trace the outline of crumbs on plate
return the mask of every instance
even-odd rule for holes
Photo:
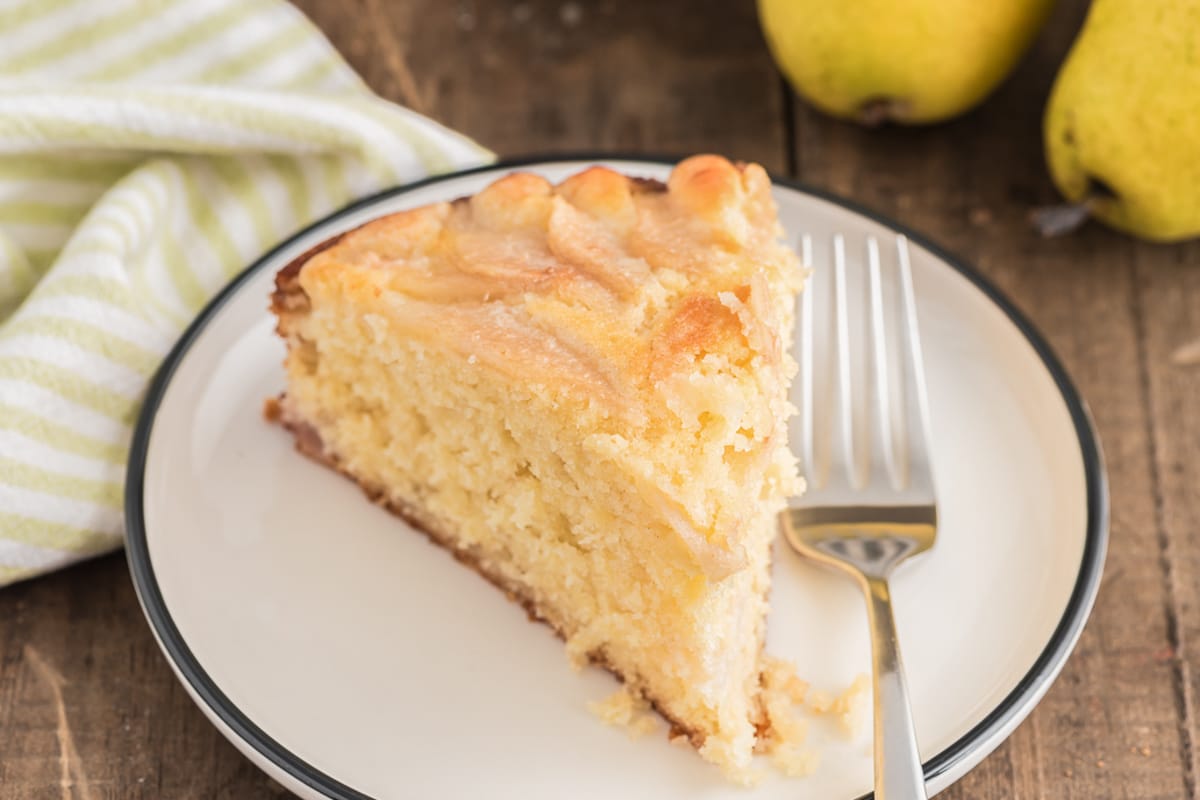
[[[835,722],[839,731],[848,739],[857,738],[865,723],[870,684],[867,674],[859,674],[844,690],[837,694],[813,689],[797,675],[795,665],[787,660],[765,655],[763,660],[761,701],[763,705],[763,718],[755,753],[766,757],[774,768],[787,777],[804,777],[812,774],[820,764],[820,751],[808,745],[809,724],[814,717],[827,718]],[[630,738],[637,739],[658,729],[658,720],[647,701],[627,686],[623,686],[607,698],[587,703],[587,709],[608,725],[624,728]],[[742,776],[744,785],[753,786],[763,777],[762,773],[751,770]],[[671,737],[672,743],[687,745],[687,736]]]
[[[624,727],[630,738],[637,739],[658,729],[658,722],[649,705],[642,697],[624,685],[604,700],[592,701],[587,704],[588,709],[606,724],[618,727]]]

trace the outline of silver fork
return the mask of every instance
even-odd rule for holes
[[[800,336],[800,453],[808,489],[781,516],[781,526],[789,542],[802,555],[854,576],[866,594],[873,661],[875,795],[878,800],[910,800],[927,797],[895,629],[888,579],[898,564],[934,546],[937,522],[936,498],[928,448],[928,410],[907,240],[896,238],[895,269],[885,274],[876,237],[867,237],[865,245],[865,291],[850,293],[844,237],[833,238],[832,281],[811,281],[802,296],[798,321]],[[817,334],[816,310],[828,308],[830,335]],[[805,265],[812,265],[812,239],[806,236],[800,242]],[[866,337],[852,335],[853,328],[865,328]],[[828,290],[829,298],[819,297],[813,288]],[[885,286],[896,302],[885,304]]]

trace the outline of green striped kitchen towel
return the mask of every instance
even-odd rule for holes
[[[302,14],[282,0],[0,0],[0,586],[118,547],[122,540],[122,487],[128,443],[144,390],[163,356],[205,301],[264,250],[299,227],[360,195],[400,182],[487,161],[490,153],[423,117],[375,97]]]

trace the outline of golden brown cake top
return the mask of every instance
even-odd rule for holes
[[[529,383],[588,396],[629,420],[644,420],[663,406],[654,397],[663,389],[679,394],[678,377],[691,377],[705,358],[765,370],[780,368],[779,317],[801,281],[796,257],[778,242],[779,229],[768,176],[758,164],[733,164],[719,156],[701,155],[677,164],[666,183],[627,177],[604,167],[593,167],[554,185],[538,175],[517,172],[501,178],[474,196],[393,214],[366,224],[285,270],[279,286],[284,290],[302,266],[301,285],[310,296],[337,287],[341,292],[378,297],[405,320],[406,335],[429,338]]]
[[[743,543],[747,524],[797,489],[794,461],[786,448],[787,388],[795,368],[785,349],[802,274],[795,254],[782,244],[768,176],[761,167],[707,155],[681,161],[663,185],[594,166],[555,185],[534,174],[511,173],[471,197],[384,216],[320,246],[279,273],[274,303],[284,334],[301,343],[323,314],[360,320],[362,346],[375,347],[386,365],[386,351],[397,343],[426,350],[432,359],[448,353],[464,358],[466,381],[500,376],[534,413],[567,418],[594,458],[618,463],[640,497],[652,506],[711,578],[729,574],[747,564]]]

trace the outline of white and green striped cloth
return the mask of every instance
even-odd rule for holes
[[[121,546],[124,465],[133,424],[147,384],[172,343],[209,297],[273,243],[358,195],[424,176],[484,162],[491,155],[460,135],[372,95],[307,18],[280,0],[0,0],[0,586]]]

